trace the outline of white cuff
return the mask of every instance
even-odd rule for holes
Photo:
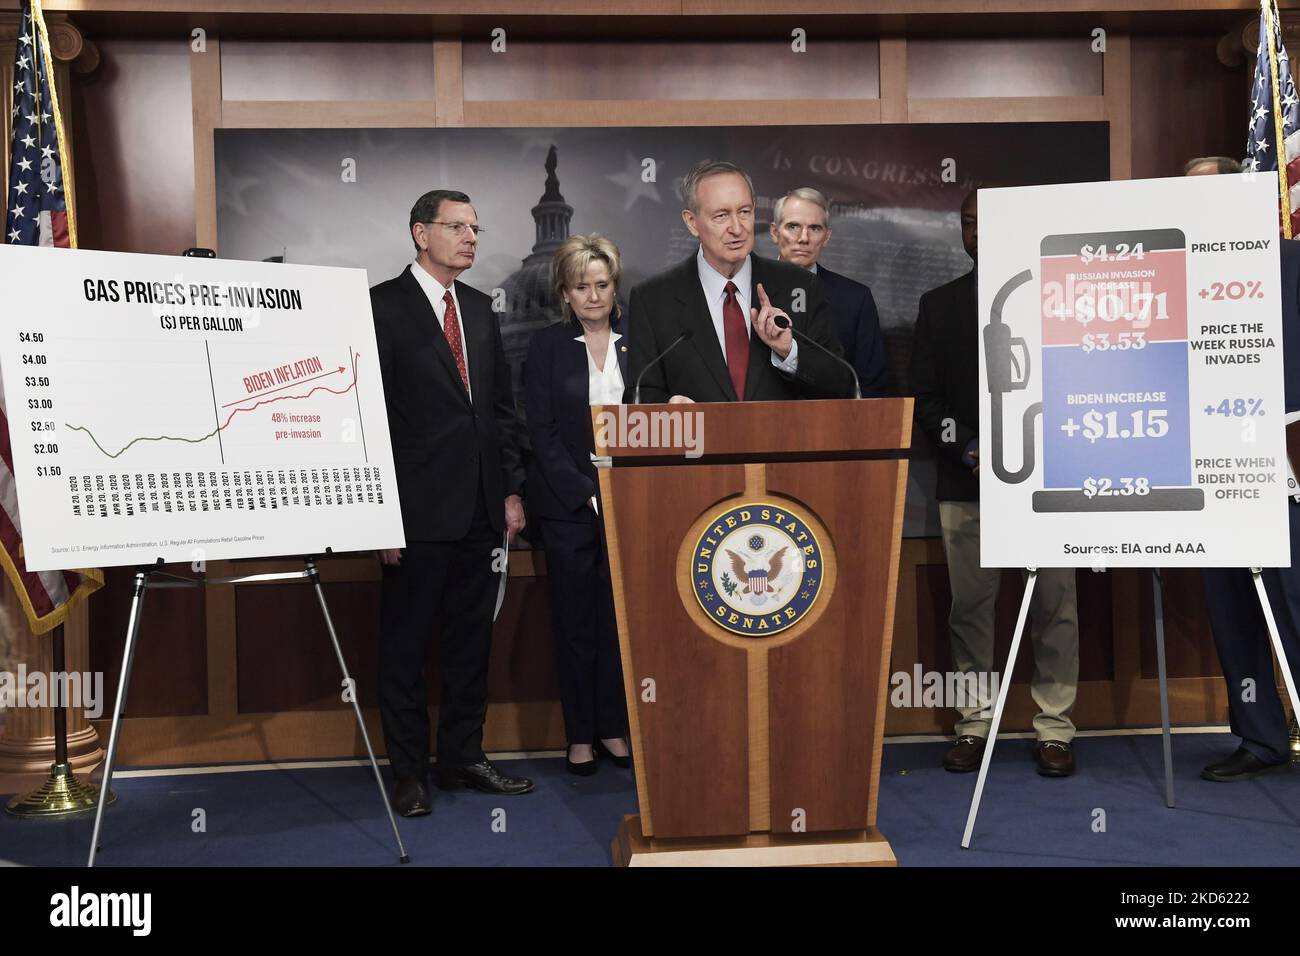
[[[779,370],[785,373],[792,375],[796,373],[798,364],[797,359],[797,341],[792,339],[790,352],[784,360],[779,359],[775,352],[772,353],[772,364]]]

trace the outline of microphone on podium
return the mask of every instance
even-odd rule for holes
[[[809,343],[849,369],[854,381],[854,399],[862,399],[858,374],[851,364],[793,326],[788,317],[778,314],[773,320],[777,327],[783,329],[788,329],[802,341]]]
[[[638,376],[634,388],[634,404],[640,404],[640,392],[641,382],[648,370],[659,362],[681,342],[689,340],[693,334],[693,330],[686,329],[667,347],[660,352],[651,362],[646,365]]]

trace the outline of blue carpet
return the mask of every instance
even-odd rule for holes
[[[948,774],[938,766],[946,743],[886,745],[878,821],[902,866],[1145,865],[1293,865],[1300,860],[1300,773],[1273,775],[1237,785],[1211,784],[1197,778],[1201,767],[1236,745],[1228,735],[1178,735],[1174,739],[1176,810],[1165,809],[1159,736],[1082,738],[1075,742],[1080,771],[1069,779],[1043,779],[1034,772],[1029,741],[1005,740],[996,751],[970,851],[958,846],[976,776]],[[397,866],[394,843],[368,766],[118,779],[119,802],[105,814],[101,866]],[[509,771],[534,777],[538,791],[520,798],[434,791],[434,813],[398,824],[414,865],[604,866],[609,864],[609,846],[622,815],[637,810],[632,774],[606,765],[590,779],[568,775],[560,758],[510,760]],[[0,816],[0,858],[27,865],[84,865],[93,822],[39,823]],[[206,813],[206,833],[192,830],[196,808]],[[1105,832],[1094,832],[1097,809],[1105,812]]]
[[[1300,862],[1300,773],[1280,773],[1232,784],[1205,782],[1198,777],[1203,766],[1230,753],[1238,738],[1224,734],[1174,735],[1172,742],[1176,809],[1166,808],[1160,735],[1078,738],[1075,742],[1077,773],[1069,778],[1042,778],[1034,770],[1032,740],[1002,740],[995,749],[969,851],[959,847],[977,774],[951,774],[939,767],[946,743],[885,746],[878,823],[901,865],[1054,866],[1154,865],[1159,866],[1293,866]],[[1094,832],[1094,819],[1104,819],[1105,832]]]

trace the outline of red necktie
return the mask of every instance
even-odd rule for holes
[[[744,400],[746,378],[749,355],[749,337],[740,305],[736,297],[737,288],[733,281],[728,281],[725,288],[726,294],[723,307],[724,331],[726,346],[726,355],[730,376],[738,400]]]
[[[469,393],[469,380],[455,303],[452,293],[449,289],[444,296],[446,307],[444,315],[443,330],[466,392]]]

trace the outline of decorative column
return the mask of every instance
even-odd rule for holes
[[[1260,34],[1259,27],[1259,11],[1257,3],[1254,15],[1220,38],[1216,52],[1219,60],[1224,66],[1235,67],[1245,65],[1253,71]],[[1279,19],[1283,43],[1291,57],[1291,69],[1293,81],[1297,79],[1297,71],[1300,67],[1295,58],[1300,48],[1300,11],[1281,9]]]

